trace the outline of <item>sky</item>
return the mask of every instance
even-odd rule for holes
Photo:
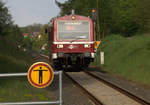
[[[12,16],[14,23],[17,24],[22,27],[25,26],[30,25],[34,23],[39,23],[44,24],[48,23],[51,18],[56,16],[58,15],[60,10],[55,3],[55,0],[3,0],[6,4],[6,5],[9,9],[10,13]],[[58,1],[63,3],[64,2],[68,0],[56,0]]]

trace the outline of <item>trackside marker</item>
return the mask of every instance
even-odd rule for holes
[[[28,80],[31,85],[38,88],[44,88],[48,86],[53,82],[54,76],[54,72],[51,66],[48,64],[44,62],[38,62],[36,63],[35,63],[29,68],[28,73]]]
[[[101,41],[95,41],[94,46],[95,49],[98,49],[99,45],[100,45]]]

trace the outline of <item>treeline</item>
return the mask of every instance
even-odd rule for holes
[[[131,36],[136,34],[137,33],[141,33],[148,32],[150,28],[150,0],[69,0],[64,3],[61,3],[56,0],[56,3],[61,10],[60,12],[60,16],[68,15],[71,14],[71,10],[74,9],[76,14],[87,16],[91,16],[91,12],[92,8],[95,8],[97,11],[97,21],[96,21],[98,25],[97,28],[99,27],[100,28],[99,33],[101,34],[97,36],[100,38],[110,34],[120,34],[124,36]]]
[[[8,9],[5,5],[5,3],[1,0],[0,1],[0,38],[4,38],[10,41],[7,41],[15,46],[19,45],[22,41],[23,39],[22,32],[21,32],[19,27],[13,23],[11,14],[10,14]]]
[[[22,32],[27,33],[31,33],[32,34],[34,32],[40,32],[40,31],[43,26],[42,24],[38,23],[34,23],[34,24],[23,27],[21,27]]]
[[[22,32],[27,34],[28,35],[24,38],[23,45],[24,47],[31,50],[41,50],[42,46],[46,45],[48,42],[48,33],[45,33],[45,30],[48,29],[48,24],[42,25],[44,24],[37,23],[36,23],[23,27],[20,28]],[[47,47],[46,48],[47,50]]]

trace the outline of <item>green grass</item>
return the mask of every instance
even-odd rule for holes
[[[24,80],[23,79],[19,80],[19,77],[18,79],[14,79],[10,81],[11,80],[5,79],[7,80],[3,80],[3,83],[1,80],[2,84],[1,82],[0,93],[0,100],[1,102],[12,101],[21,101],[28,100],[32,100],[32,96],[33,97],[31,93],[31,89],[29,88],[31,88],[29,84]],[[30,94],[30,96],[28,95],[27,97],[27,94]]]
[[[53,95],[48,93],[46,89],[39,89],[31,86],[27,80],[27,78],[24,78],[20,77],[18,78],[13,78],[3,79],[3,82],[1,79],[0,86],[1,84],[0,89],[0,102],[6,102],[27,101],[51,101],[55,99]]]
[[[133,37],[127,38],[122,37],[118,35],[111,35],[113,36],[109,36],[104,39],[102,45],[98,51],[98,58],[99,58],[99,51],[104,51],[105,53],[105,64],[102,66],[99,64],[103,69],[109,72],[115,73],[120,75],[130,80],[131,80],[145,84],[150,86],[150,77],[149,79],[150,73],[150,35],[138,35]],[[98,60],[99,63],[101,61],[98,59]]]
[[[34,87],[32,87],[29,83],[27,79],[27,77],[10,77],[8,78],[1,78],[0,81],[0,102],[21,101],[36,101],[54,99],[52,95],[48,95],[48,93],[46,89],[38,89]],[[23,72],[27,72],[30,65],[34,62],[34,58],[31,56],[30,52],[24,52],[20,50],[19,51],[16,47],[9,43],[9,41],[4,38],[2,39],[0,39],[0,73],[10,73]]]

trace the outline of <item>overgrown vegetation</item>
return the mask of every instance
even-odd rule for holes
[[[105,53],[105,64],[103,65],[104,66],[100,65],[100,57],[98,52],[98,55],[98,65],[100,66],[106,71],[114,73],[122,76],[130,80],[131,80],[145,84],[150,86],[150,81],[149,76],[150,72],[149,67],[150,69],[150,61],[149,63],[150,55],[150,34],[144,34],[142,35],[138,35],[133,37],[127,38],[125,38],[120,35],[113,35],[106,37],[103,41],[102,45],[99,50],[99,51],[97,52],[104,51]],[[96,65],[96,62],[95,63]]]

